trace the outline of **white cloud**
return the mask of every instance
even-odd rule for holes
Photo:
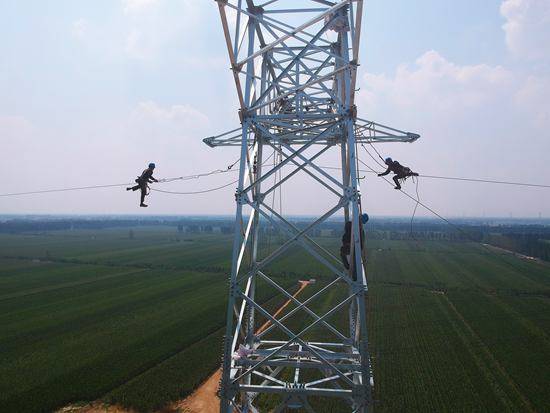
[[[174,105],[167,107],[163,107],[152,101],[145,101],[139,103],[137,108],[134,113],[135,116],[142,120],[159,122],[160,123],[169,123],[176,127],[180,127],[184,128],[181,132],[185,132],[190,128],[205,127],[208,123],[208,118],[206,115],[189,105]]]
[[[149,62],[157,63],[169,52],[173,57],[175,49],[181,55],[189,39],[202,27],[203,32],[198,36],[204,36],[207,26],[201,26],[202,13],[207,6],[211,8],[212,4],[201,1],[191,0],[120,0],[117,14],[111,19],[101,22],[81,18],[73,22],[71,28],[72,35],[78,39],[91,51],[109,60],[118,60],[122,57]]]
[[[505,0],[501,5],[500,12],[507,22],[502,26],[505,32],[507,47],[518,57],[523,57],[531,59],[545,59],[550,58],[550,1],[546,0]]]
[[[499,66],[480,64],[461,65],[448,60],[435,51],[428,51],[411,64],[401,64],[393,74],[365,74],[361,79],[357,102],[360,114],[367,118],[399,128],[420,133],[422,138],[413,145],[378,145],[383,155],[390,155],[423,174],[461,176],[540,182],[540,173],[547,170],[547,155],[550,151],[550,141],[545,137],[550,124],[550,111],[546,102],[550,89],[550,76],[531,76]],[[462,186],[445,182],[421,180],[421,195],[427,204],[444,214],[471,210],[473,205],[481,205],[488,214],[502,215],[515,209],[533,215],[549,197],[538,192],[521,191],[522,204],[509,199],[512,189],[472,185]],[[368,164],[374,163],[369,157],[362,154]],[[529,168],[525,167],[525,159],[529,159]],[[396,206],[403,201],[395,197]]]
[[[135,13],[143,12],[157,3],[158,3],[158,0],[122,0],[124,13],[128,14]]]
[[[126,137],[119,143],[126,147],[127,142],[132,142],[135,146],[129,150],[137,156],[145,150],[156,159],[173,160],[174,165],[179,165],[183,153],[198,153],[206,147],[201,140],[209,134],[211,126],[208,117],[203,113],[188,104],[164,106],[152,101],[144,101],[139,103],[129,115],[127,119],[121,127],[120,136]],[[162,142],[162,146],[151,145],[155,142]],[[192,162],[194,158],[190,157],[186,162]]]
[[[126,35],[125,46],[125,51],[128,56],[132,58],[144,60],[153,53],[153,51],[144,37],[143,33],[139,30],[134,28]]]
[[[491,66],[484,64],[460,66],[447,60],[435,51],[428,51],[418,58],[413,66],[404,64],[398,67],[394,76],[389,76],[385,74],[366,74],[363,78],[362,91],[358,94],[364,103],[364,108],[391,107],[398,110],[411,110],[444,116],[453,116],[465,110],[474,110],[493,101],[509,92],[514,77],[509,71],[500,66]]]
[[[516,101],[519,106],[524,109],[526,116],[531,116],[537,125],[546,129],[550,126],[550,106],[548,103],[548,96],[550,96],[550,77],[534,76],[529,76],[516,94]]]
[[[33,182],[48,176],[52,163],[51,155],[55,150],[57,143],[49,139],[48,133],[40,129],[24,116],[0,116],[0,135],[2,142],[3,161],[0,165],[0,173],[4,176],[17,175],[17,180],[7,180],[3,185],[3,192],[17,192],[24,188],[32,187]]]
[[[72,27],[72,32],[75,37],[80,38],[84,37],[86,34],[88,30],[88,22],[84,19],[81,18],[73,22]]]
[[[17,140],[28,135],[33,129],[32,125],[25,117],[21,116],[0,116],[0,127],[1,135],[8,140]]]
[[[205,6],[204,2],[198,2],[194,0],[184,0],[177,2],[173,2],[165,0],[124,0],[124,9],[126,17],[124,22],[125,38],[125,51],[128,57],[140,60],[153,60],[169,45],[175,42],[180,42],[190,38],[200,22],[201,7]]]

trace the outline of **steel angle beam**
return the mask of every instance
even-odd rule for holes
[[[367,262],[362,250],[361,201],[356,148],[357,143],[414,142],[420,135],[357,117],[355,98],[363,6],[363,0],[216,0],[238,99],[240,127],[203,140],[210,147],[231,146],[240,147],[239,182],[235,195],[236,213],[220,388],[221,412],[263,412],[267,399],[275,397],[275,412],[301,408],[308,412],[315,412],[323,398],[340,398],[349,411],[364,413],[372,409],[372,377],[366,320]],[[300,199],[290,198],[275,204],[275,196],[299,175],[311,177],[310,183],[335,200],[331,207],[307,224],[299,227],[284,212]],[[269,268],[298,250],[330,274],[318,277],[317,284],[304,287],[311,289],[306,298],[296,295],[296,283],[280,280]],[[345,221],[351,228],[349,268],[345,268],[339,255],[320,243],[313,235],[327,220],[342,213],[342,233]],[[321,156],[337,150],[342,174],[338,178],[328,173],[317,163]],[[268,290],[285,303],[276,314],[260,301]],[[290,269],[297,281],[307,277],[297,265]],[[266,251],[274,231],[281,238]],[[274,159],[273,166],[265,164],[269,152]],[[328,300],[337,291],[337,300]],[[320,303],[328,304],[320,311]],[[305,321],[297,325],[297,318]]]

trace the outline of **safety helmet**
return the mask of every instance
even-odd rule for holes
[[[385,159],[385,163],[388,164],[392,162],[392,158],[389,157]]]
[[[361,213],[361,221],[364,225],[365,224],[368,222],[369,218],[369,217],[367,213],[363,213],[362,215]]]
[[[150,168],[153,168],[154,170],[155,166],[155,163],[151,163],[147,166]]]

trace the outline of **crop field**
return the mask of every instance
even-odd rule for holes
[[[0,412],[48,412],[75,402],[101,399],[148,412],[188,394],[219,366],[227,290],[227,275],[231,262],[232,236],[220,234],[187,234],[165,227],[56,231],[33,234],[0,234]],[[368,308],[370,348],[375,377],[374,406],[375,412],[550,412],[550,266],[475,244],[444,241],[404,241],[368,240],[369,288]],[[274,263],[270,270],[280,283],[292,289],[299,278],[318,278],[320,283],[303,291],[304,298],[314,293],[328,274],[296,248],[292,255]],[[262,301],[267,309],[275,309],[285,300],[271,288],[260,288]],[[336,289],[311,308],[320,313],[341,296]],[[336,251],[340,244],[337,238],[319,238],[319,242]],[[346,411],[337,403],[326,403],[321,410],[328,412]],[[312,320],[303,315],[292,321],[297,330]],[[345,325],[345,315],[336,315],[341,325]]]

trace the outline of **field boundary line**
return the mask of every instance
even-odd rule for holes
[[[432,286],[425,284],[407,282],[403,283],[394,281],[371,281],[369,285],[376,285],[382,287],[387,287],[413,289],[417,289],[446,294],[449,292],[479,293],[497,297],[526,298],[533,298],[550,299],[550,288],[548,289],[537,291],[515,290],[500,289],[490,290],[479,288],[447,287],[443,288]]]
[[[481,344],[480,348],[496,367],[499,372],[504,378],[519,397],[529,412],[536,413],[536,410],[533,406],[530,401],[520,390],[515,382],[506,371],[492,353],[488,347],[458,310],[454,304],[447,295],[442,295],[451,309],[462,323],[470,334]]]
[[[130,268],[142,270],[176,271],[192,271],[204,273],[226,273],[229,268],[198,266],[179,266],[168,267],[161,265],[149,263],[135,264],[117,264],[111,261],[85,261],[78,258],[43,257],[21,256],[0,256],[0,259],[27,261],[38,261],[39,263],[50,264],[80,265],[118,268]]]
[[[528,318],[523,315],[512,307],[507,304],[497,295],[495,299],[497,306],[510,315],[515,318],[516,318],[520,325],[521,325],[527,330],[550,346],[550,336],[539,326]],[[531,297],[534,298],[542,298],[540,297]]]
[[[4,295],[0,295],[0,301],[24,297],[32,295],[64,289],[82,285],[91,284],[95,282],[127,275],[132,275],[143,272],[150,269],[132,269],[134,270],[125,271],[118,273],[105,275],[88,280],[85,280],[69,282],[64,283],[53,286],[36,288],[16,293],[12,293]]]
[[[490,249],[492,249],[503,252],[503,255],[510,255],[520,259],[527,262],[536,263],[542,266],[548,267],[550,263],[540,258],[532,256],[529,256],[525,254],[511,250],[506,249],[492,244],[480,243]]]

